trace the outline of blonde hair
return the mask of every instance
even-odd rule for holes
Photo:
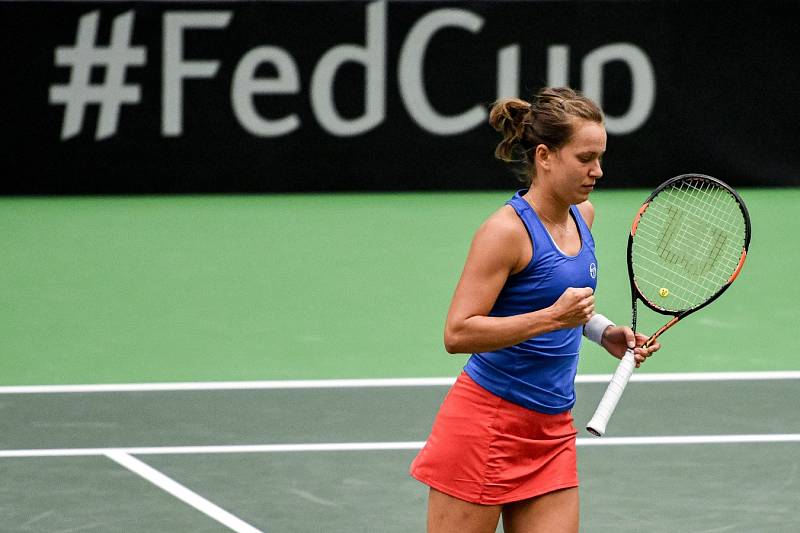
[[[495,157],[503,161],[520,165],[520,179],[529,186],[535,174],[535,147],[542,143],[553,151],[569,142],[572,136],[575,119],[583,119],[603,124],[603,113],[597,104],[574,89],[563,87],[561,88],[543,88],[535,94],[532,103],[516,98],[502,99],[494,103],[489,114],[489,124],[504,137],[495,149]]]

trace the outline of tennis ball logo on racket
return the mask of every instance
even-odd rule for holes
[[[663,288],[663,287],[658,290],[659,294],[662,298],[666,298],[669,294],[669,290],[667,288]]]

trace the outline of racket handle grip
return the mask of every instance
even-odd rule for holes
[[[606,426],[618,403],[635,367],[635,360],[633,351],[628,349],[619,364],[592,418],[587,424],[586,429],[595,436],[603,436],[606,430]]]

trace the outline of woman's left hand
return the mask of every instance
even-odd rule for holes
[[[649,337],[639,333],[634,334],[631,328],[626,326],[611,326],[606,329],[602,337],[602,346],[610,353],[619,359],[621,359],[629,348],[634,345],[634,355],[637,368],[650,356],[660,349],[660,344],[657,340],[648,348],[642,347],[649,338]]]

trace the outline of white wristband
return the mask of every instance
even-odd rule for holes
[[[591,318],[584,326],[583,334],[590,340],[600,345],[603,334],[609,326],[614,326],[615,324],[603,315],[596,313]]]

